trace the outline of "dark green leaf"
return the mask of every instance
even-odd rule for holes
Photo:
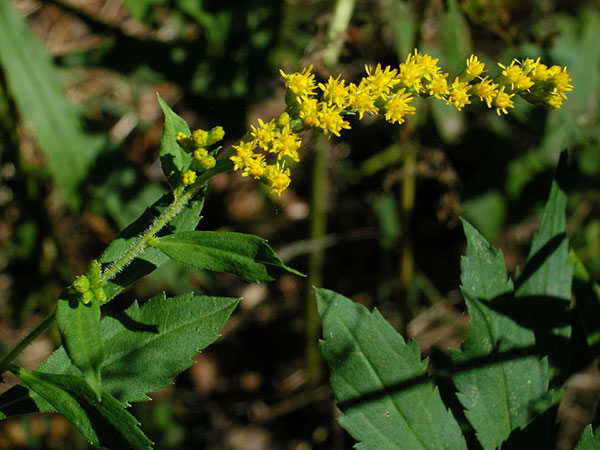
[[[482,446],[485,450],[497,448],[511,433],[514,429],[526,426],[538,413],[545,410],[551,404],[547,394],[548,374],[547,360],[537,358],[535,335],[532,330],[518,323],[526,311],[513,295],[513,286],[507,275],[502,252],[497,251],[470,225],[463,220],[463,225],[467,240],[466,256],[461,259],[461,287],[471,318],[472,333],[469,340],[463,344],[462,351],[454,351],[450,354],[457,367],[452,379],[459,391],[458,398],[466,409],[465,414],[475,430]]]
[[[169,379],[193,364],[192,356],[213,342],[218,336],[217,331],[223,326],[240,299],[197,296],[190,294],[165,299],[164,294],[153,298],[140,308],[136,303],[116,317],[106,317],[100,322],[105,356],[101,369],[103,389],[124,403],[148,400],[147,394],[172,384]],[[7,416],[37,411],[50,412],[55,410],[35,393],[31,393],[21,386],[16,386],[0,396],[0,414]],[[72,364],[62,346],[36,369],[40,372],[60,374],[80,374],[79,370]]]
[[[569,246],[566,234],[566,218],[565,213],[567,198],[564,187],[567,176],[567,151],[561,154],[560,161],[544,211],[540,228],[533,240],[528,258],[522,272],[516,281],[515,294],[519,301],[529,310],[528,314],[523,316],[523,324],[534,330],[536,335],[536,341],[542,354],[548,355],[551,379],[558,384],[565,378],[569,365],[571,351],[569,342],[571,333],[570,316],[571,285],[574,267],[569,261]]]
[[[161,141],[160,158],[163,171],[172,189],[175,189],[181,185],[181,176],[183,172],[189,168],[192,162],[192,156],[184,151],[176,141],[176,136],[178,132],[182,132],[190,136],[191,132],[186,122],[172,111],[170,107],[165,103],[158,93],[157,98],[165,116],[165,119]]]
[[[103,359],[103,348],[100,324],[101,313],[99,305],[95,300],[88,304],[83,304],[77,299],[59,299],[56,311],[56,323],[61,335],[62,342],[72,362],[83,374],[87,382],[96,393],[100,396],[100,386],[101,382],[100,369]]]
[[[593,433],[592,426],[588,425],[584,430],[574,450],[598,450],[600,447],[600,433],[597,429],[596,433]]]
[[[90,165],[102,144],[101,138],[88,136],[82,131],[80,115],[72,104],[67,100],[58,74],[47,53],[34,37],[25,21],[14,9],[9,0],[0,0],[0,65],[8,86],[10,94],[13,98],[23,121],[32,129],[37,145],[43,154],[53,178],[72,207],[77,207],[80,199],[77,187],[87,173]]]
[[[106,392],[101,393],[101,402],[97,400],[95,391],[79,376],[48,374],[15,367],[12,372],[30,389],[42,397],[64,416],[93,444],[115,449],[121,449],[142,450],[151,449],[152,443],[138,427],[139,423],[133,416],[124,409],[124,405]]]
[[[173,234],[159,238],[153,245],[175,261],[200,269],[205,269],[213,271],[233,273],[249,281],[272,281],[285,272],[289,272],[299,275],[303,275],[284,265],[264,239],[256,236],[239,233],[227,232],[193,231]]]
[[[421,360],[419,351],[414,341],[405,342],[376,309],[371,313],[364,307],[330,290],[316,289],[319,312],[323,323],[323,339],[320,343],[321,350],[331,370],[331,385],[344,415],[339,420],[342,426],[359,442],[355,447],[359,449],[386,449],[393,450],[442,449],[455,450],[466,449],[466,444],[456,421],[451,412],[446,409],[437,390],[432,387],[426,372],[427,362]]]

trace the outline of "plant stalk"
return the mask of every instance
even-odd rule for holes
[[[41,322],[26,336],[0,361],[0,374],[4,373],[9,367],[14,359],[34,340],[48,329],[53,323],[55,318],[56,310],[55,310],[50,314]]]

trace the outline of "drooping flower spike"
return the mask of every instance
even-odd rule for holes
[[[361,120],[366,115],[381,115],[387,122],[402,124],[407,116],[417,113],[415,107],[411,104],[416,96],[441,100],[460,111],[472,103],[472,99],[478,99],[501,116],[514,107],[514,98],[517,94],[528,102],[544,104],[554,109],[560,108],[567,92],[572,90],[571,79],[565,67],[555,66],[548,67],[537,59],[513,60],[508,66],[498,63],[501,72],[493,78],[486,74],[485,65],[475,54],[466,59],[465,69],[453,79],[437,65],[438,60],[414,50],[397,68],[377,66],[365,66],[366,75],[357,83],[348,82],[339,76],[331,77],[324,83],[316,82],[312,66],[290,74],[280,71],[287,89],[286,100],[286,110],[281,115],[267,123],[259,119],[258,126],[251,126],[251,132],[243,140],[233,147],[236,153],[231,158],[234,164],[234,170],[241,170],[243,175],[262,180],[270,186],[272,192],[279,195],[287,188],[290,182],[290,169],[285,167],[286,160],[299,161],[298,150],[301,144],[300,132],[313,129],[328,135],[340,136],[342,131],[351,127],[348,116],[355,115]]]

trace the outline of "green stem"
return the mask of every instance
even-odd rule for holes
[[[324,249],[316,249],[310,252],[307,284],[308,288],[305,299],[306,319],[306,345],[305,349],[306,361],[307,381],[315,386],[320,380],[322,375],[321,366],[321,357],[318,345],[318,341],[320,333],[320,321],[317,309],[316,301],[312,287],[322,285],[322,269],[324,257]],[[312,171],[310,235],[311,242],[318,242],[324,238],[326,230],[326,218],[327,214],[326,195],[328,180],[327,166],[326,162],[328,145],[323,138],[315,150]],[[337,0],[335,4],[328,30],[328,44],[323,53],[323,63],[330,67],[335,66],[338,62],[344,40],[343,35],[348,26],[357,0]]]
[[[54,322],[56,311],[54,311],[41,322],[26,336],[0,361],[0,374],[6,372],[14,359],[34,340],[48,329],[52,324]]]
[[[320,322],[318,314],[316,301],[312,287],[322,285],[322,269],[324,257],[324,250],[320,248],[311,252],[309,256],[308,278],[307,282],[309,290],[306,299],[306,356],[307,380],[312,384],[317,384],[321,377],[321,360],[318,344],[320,332]],[[312,170],[312,180],[310,234],[311,242],[316,242],[325,235],[327,210],[326,199],[326,188],[328,179],[327,172],[327,144],[321,136],[321,142],[315,149]]]
[[[190,185],[183,193],[178,196],[176,194],[174,200],[160,215],[155,221],[152,226],[145,231],[139,238],[135,244],[118,259],[102,274],[101,279],[102,284],[109,280],[122,270],[126,266],[150,244],[155,235],[177,215],[183,208],[206,184],[209,179],[214,175],[231,169],[231,163],[228,157],[234,152],[232,148],[218,161],[216,166],[200,175],[194,184]]]
[[[399,328],[400,333],[406,336],[406,327],[411,319],[412,311],[409,290],[413,282],[414,274],[414,262],[411,221],[414,208],[416,192],[416,148],[408,142],[405,146],[405,154],[402,169],[403,173],[401,186],[400,201],[400,215],[402,235],[400,241],[400,272],[399,276],[400,290],[400,299],[401,321]]]

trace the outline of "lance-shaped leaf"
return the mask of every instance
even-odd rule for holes
[[[62,342],[72,362],[81,372],[89,385],[100,399],[100,369],[103,359],[103,346],[100,325],[101,312],[99,304],[95,300],[85,305],[75,298],[69,299],[59,299],[56,311],[56,323],[61,335]]]
[[[546,410],[551,401],[546,394],[548,386],[548,371],[546,359],[538,360],[534,332],[519,323],[526,311],[513,295],[513,286],[507,275],[502,252],[495,250],[468,222],[462,221],[467,240],[466,256],[461,259],[461,287],[471,318],[472,335],[463,345],[461,351],[452,351],[451,356],[457,367],[452,379],[459,391],[458,398],[465,408],[465,414],[477,433],[477,437],[485,450],[497,448],[510,434],[514,429],[524,427],[540,412]]]
[[[149,228],[165,208],[173,202],[173,194],[168,192],[150,207],[134,222],[121,232],[118,236],[103,253],[98,260],[105,265],[112,263],[137,242],[139,235]],[[140,278],[148,274],[169,260],[167,256],[153,247],[148,247],[139,255],[113,279],[104,284],[104,290],[109,300],[115,297],[121,290]],[[195,229],[201,218],[200,214],[202,210],[204,199],[204,192],[200,192],[195,200],[190,201],[179,214],[168,223],[164,231],[171,233],[186,231]]]
[[[165,120],[162,133],[160,154],[161,166],[169,184],[173,190],[181,185],[181,176],[183,172],[189,168],[192,162],[192,156],[184,151],[176,141],[176,136],[179,131],[189,136],[191,132],[186,122],[176,114],[172,110],[157,93],[157,98],[165,116]]]
[[[82,179],[86,176],[90,165],[103,144],[101,136],[92,137],[82,131],[82,118],[74,106],[67,100],[57,71],[45,50],[35,38],[23,17],[17,13],[9,0],[0,0],[0,67],[6,79],[10,94],[14,100],[21,118],[32,130],[36,143],[45,159],[53,179],[73,208],[78,206],[80,198],[77,188]]]
[[[551,380],[555,381],[552,385],[561,384],[567,374],[571,352],[569,341],[571,332],[569,307],[571,298],[571,285],[573,273],[573,266],[569,261],[569,246],[566,234],[566,218],[565,213],[567,198],[565,191],[565,186],[567,175],[567,161],[568,155],[565,150],[561,155],[558,167],[544,211],[540,228],[533,240],[528,258],[522,272],[515,282],[515,295],[528,311],[522,318],[522,323],[535,331],[537,343],[541,353],[548,356]]]
[[[162,294],[151,299],[140,308],[136,302],[123,312],[114,317],[107,316],[100,322],[105,355],[101,369],[102,375],[102,388],[123,403],[148,400],[147,394],[172,384],[169,379],[193,364],[193,356],[216,340],[218,336],[217,332],[225,323],[239,302],[238,298],[226,298],[197,296],[191,293],[169,299]],[[0,418],[37,411],[50,412],[55,410],[46,401],[21,386],[15,386],[0,396]],[[61,374],[80,374],[79,370],[72,364],[63,347],[60,347],[35,370],[39,372]]]
[[[257,236],[231,232],[194,231],[190,232],[177,233],[156,239],[152,244],[172,259],[180,263],[200,269],[205,269],[213,271],[233,273],[251,282],[272,281],[285,272],[289,272],[303,276],[298,272],[284,265],[265,240]]]
[[[102,391],[101,402],[97,400],[95,391],[79,376],[50,374],[14,367],[11,371],[30,389],[42,397],[64,416],[93,444],[115,449],[132,450],[142,450],[151,449],[152,443],[139,428],[139,423],[130,413],[125,410],[125,406],[109,394]]]
[[[331,385],[344,415],[338,419],[340,423],[358,442],[355,447],[359,449],[401,450],[436,449],[458,450],[467,448],[458,424],[450,411],[446,409],[437,390],[432,387],[426,373],[427,362],[421,360],[419,351],[414,341],[405,342],[376,309],[371,313],[364,307],[332,291],[317,288],[316,293],[319,312],[323,325],[323,339],[319,345],[331,371]]]
[[[600,431],[596,430],[596,432],[594,433],[590,424],[584,430],[574,450],[596,450],[600,448]]]

